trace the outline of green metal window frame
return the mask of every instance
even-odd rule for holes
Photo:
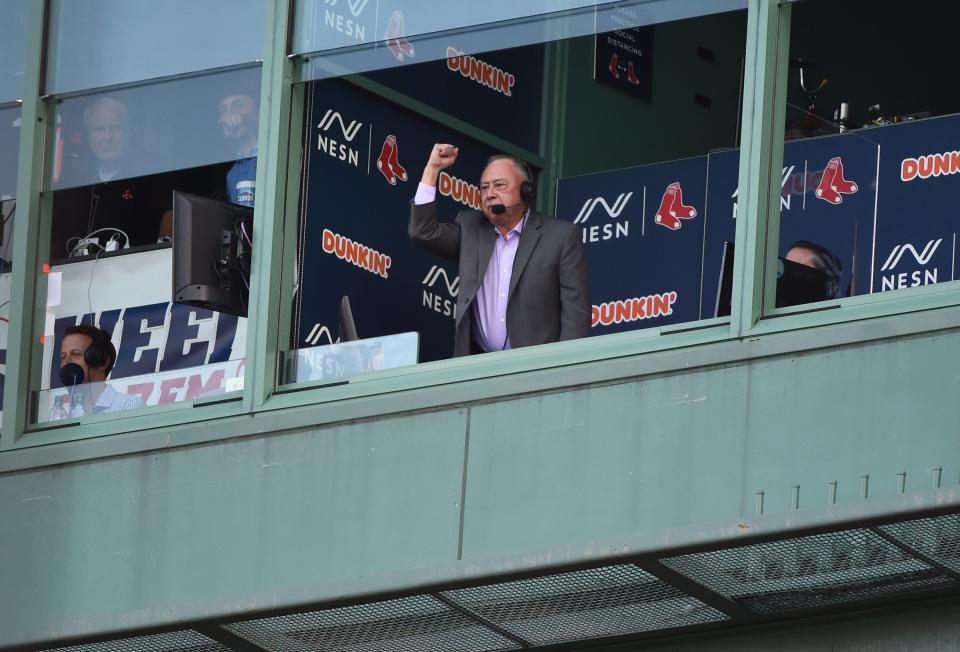
[[[0,471],[170,447],[312,425],[318,425],[501,398],[522,393],[559,391],[563,388],[671,372],[704,365],[730,364],[748,358],[960,326],[960,282],[841,300],[763,314],[766,272],[774,264],[779,227],[780,164],[782,160],[784,107],[781,96],[787,75],[791,4],[774,0],[748,0],[748,10],[738,214],[731,316],[462,359],[447,360],[366,375],[338,385],[278,387],[278,364],[289,329],[291,284],[299,186],[299,155],[304,86],[300,76],[301,57],[287,55],[293,21],[293,0],[277,0],[267,5],[260,110],[260,142],[271,144],[260,152],[244,389],[241,396],[151,408],[129,414],[87,419],[67,427],[29,427],[29,384],[35,320],[43,318],[43,306],[33,300],[38,289],[40,228],[42,175],[44,144],[52,129],[41,88],[47,2],[30,3],[17,193],[19,224],[15,234],[5,408],[0,445]],[[547,56],[564,60],[565,48],[552,45]],[[545,111],[557,110],[547,97]],[[544,132],[542,140],[560,136]]]
[[[930,286],[904,289],[845,298],[786,308],[773,308],[775,301],[775,285],[765,282],[775,277],[780,230],[780,196],[781,180],[778,173],[783,165],[785,122],[792,7],[799,0],[780,0],[776,20],[770,17],[766,26],[768,38],[777,35],[768,44],[772,70],[764,92],[769,92],[769,100],[761,120],[771,128],[759,141],[766,146],[761,154],[766,157],[764,195],[756,207],[760,215],[753,261],[764,272],[758,277],[754,276],[755,299],[763,300],[751,314],[757,316],[745,334],[758,335],[859,321],[886,315],[912,313],[960,305],[960,281],[949,281]],[[754,216],[753,208],[748,205],[749,215]],[[741,168],[741,184],[744,179]]]

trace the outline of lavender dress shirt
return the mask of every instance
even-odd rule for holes
[[[506,315],[509,289],[514,262],[523,228],[529,213],[529,209],[522,219],[505,237],[496,229],[495,246],[486,270],[482,284],[473,303],[472,335],[475,342],[485,351],[495,351],[511,348],[506,325]],[[413,202],[419,205],[435,201],[436,188],[420,182]]]

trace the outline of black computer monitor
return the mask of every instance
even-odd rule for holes
[[[734,243],[729,241],[724,241],[715,307],[715,317],[728,316],[731,311],[732,283],[732,276],[734,252]]]
[[[357,333],[356,326],[353,317],[349,297],[345,295],[340,300],[338,315],[339,317],[339,337],[341,342],[354,341],[359,339]]]
[[[775,307],[784,307],[832,299],[830,275],[823,270],[798,263],[779,257],[779,264],[781,269],[777,279]],[[725,241],[718,283],[718,290],[715,311],[715,317],[730,315],[731,310],[732,283],[734,242]]]
[[[173,193],[173,302],[246,317],[249,292],[249,266],[253,209],[247,207],[180,192]]]

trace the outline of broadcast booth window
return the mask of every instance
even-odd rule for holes
[[[255,202],[259,117],[260,67],[256,65],[113,90],[51,99],[56,109],[56,138],[47,151],[48,171],[44,188],[52,206],[46,270],[40,284],[48,310],[42,333],[42,373],[31,379],[33,421],[48,422],[241,392],[245,353],[246,312],[252,209]],[[204,266],[193,261],[205,256]]]
[[[4,370],[0,375],[0,423],[2,423],[2,404],[5,386],[7,343],[11,294],[11,269],[14,252],[12,240],[16,203],[17,165],[19,146],[20,108],[15,106],[0,109],[0,221],[2,225],[0,229],[0,365]]]
[[[925,0],[911,6],[911,11],[894,16],[863,0],[835,3],[822,0],[805,0],[791,5],[787,86],[779,98],[785,105],[781,198],[776,259],[765,280],[777,290],[767,294],[766,312],[782,312],[792,305],[829,301],[843,305],[843,299],[898,291],[952,281],[957,278],[957,230],[954,217],[954,198],[960,189],[960,166],[954,152],[960,132],[960,93],[955,84],[944,84],[941,70],[928,62],[951,58],[952,26],[936,18],[939,5]]]
[[[295,47],[304,69],[302,132],[290,136],[302,144],[297,220],[297,275],[284,281],[293,291],[290,340],[280,383],[329,382],[386,368],[716,318],[725,242],[732,242],[739,161],[741,90],[746,41],[746,2],[723,2],[657,23],[643,2],[561,3],[570,10],[533,17],[527,5],[484,9],[483,19],[502,21],[470,31],[477,16],[460,9],[404,1],[388,11],[371,3],[359,12],[310,0],[296,2]],[[344,296],[347,300],[358,340],[344,336]]]
[[[12,244],[15,205],[21,114],[19,99],[23,97],[23,78],[26,55],[27,0],[11,0],[3,4],[4,19],[0,26],[0,422],[2,422],[2,405],[6,376],[6,363],[8,328],[10,315]]]

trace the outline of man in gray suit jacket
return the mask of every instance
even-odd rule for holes
[[[449,144],[436,144],[424,169],[420,185],[411,207],[409,234],[413,241],[432,253],[459,263],[459,292],[456,313],[454,356],[534,345],[589,336],[591,309],[589,274],[578,231],[572,224],[546,216],[531,209],[534,193],[530,171],[523,162],[508,156],[492,156],[483,173],[480,184],[482,211],[466,210],[460,212],[453,223],[439,223],[435,195],[440,172],[454,164],[459,149]]]

